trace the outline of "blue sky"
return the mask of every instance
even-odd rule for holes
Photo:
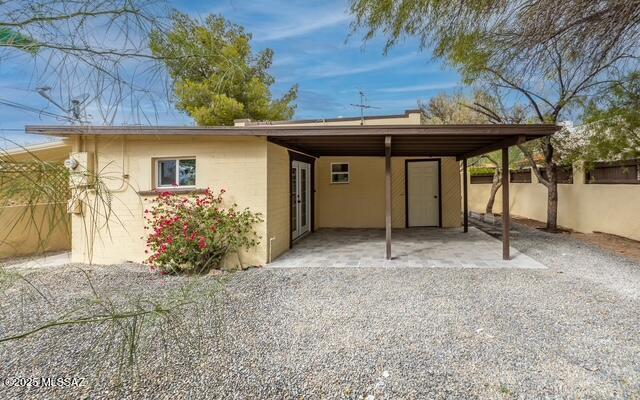
[[[416,107],[418,100],[425,100],[440,92],[455,90],[460,78],[455,72],[433,61],[428,51],[420,52],[417,40],[407,40],[383,55],[383,38],[376,38],[363,46],[360,35],[349,36],[350,17],[347,12],[347,1],[341,1],[223,0],[219,1],[172,1],[170,6],[195,16],[205,16],[210,13],[221,14],[230,21],[244,26],[246,30],[254,34],[253,46],[255,50],[272,48],[275,53],[272,73],[277,80],[272,90],[275,96],[281,95],[297,82],[300,86],[295,119],[317,119],[359,115],[359,110],[349,104],[359,102],[358,91],[362,90],[367,94],[367,103],[380,109],[368,110],[368,114],[395,114]],[[0,62],[0,98],[16,101],[38,108],[47,108],[46,101],[35,94],[34,63],[30,56],[19,56]],[[23,144],[44,141],[38,137],[28,137],[19,131],[27,124],[57,124],[61,122],[52,118],[0,105],[0,131],[5,138]],[[169,107],[157,116],[160,124],[191,124],[190,119]],[[0,142],[0,147],[7,147],[7,143]]]

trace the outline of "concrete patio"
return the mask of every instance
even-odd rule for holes
[[[544,265],[530,257],[516,250],[511,247],[511,260],[506,261],[502,259],[502,242],[476,228],[471,226],[468,233],[463,233],[461,229],[417,228],[394,230],[392,237],[392,260],[385,260],[385,232],[381,229],[321,229],[297,241],[289,251],[269,264],[269,268],[326,267],[375,267],[398,268],[406,267],[417,268],[501,268],[524,269],[546,269]]]

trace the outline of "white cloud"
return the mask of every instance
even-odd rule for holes
[[[338,13],[332,12],[333,13],[317,16],[307,17],[300,19],[289,20],[281,24],[273,24],[270,26],[261,27],[260,32],[254,36],[254,40],[258,42],[278,40],[300,36],[319,30],[346,22],[350,19],[349,15],[339,12]],[[310,14],[316,14],[312,12]]]
[[[356,66],[352,67],[348,65],[332,64],[326,63],[306,70],[303,74],[309,77],[320,78],[324,78],[341,76],[352,75],[381,70],[404,64],[416,58],[417,54],[415,53],[410,53],[401,56],[384,59],[380,61],[360,66]]]
[[[443,83],[433,83],[429,84],[417,85],[394,87],[384,88],[375,90],[378,92],[385,93],[393,93],[416,92],[426,91],[455,88],[459,86],[458,83],[452,82],[447,82]]]

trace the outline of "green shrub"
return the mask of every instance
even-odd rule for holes
[[[258,236],[254,229],[254,225],[263,221],[260,213],[253,213],[248,209],[238,210],[236,203],[227,209],[222,206],[224,190],[215,195],[208,189],[201,195],[182,196],[169,192],[159,193],[151,209],[144,211],[147,224],[146,229],[151,231],[147,238],[147,253],[151,253],[147,262],[162,273],[174,274],[179,273],[201,273],[220,266],[221,262],[227,254],[258,245]]]
[[[495,168],[489,167],[472,167],[468,169],[468,171],[470,176],[493,176],[495,172]]]

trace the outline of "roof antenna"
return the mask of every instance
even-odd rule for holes
[[[358,91],[360,98],[360,104],[349,104],[352,106],[360,108],[361,119],[360,126],[364,125],[364,110],[367,109],[378,109],[381,107],[377,107],[371,106],[366,104],[366,97],[364,91],[360,90]]]
[[[51,87],[46,86],[36,88],[37,93],[59,109],[64,112],[68,115],[67,119],[74,123],[76,122],[82,124],[86,121],[86,117],[84,108],[84,104],[89,98],[89,94],[84,94],[79,98],[74,98],[70,100],[70,104],[69,109],[56,102],[50,95]]]

